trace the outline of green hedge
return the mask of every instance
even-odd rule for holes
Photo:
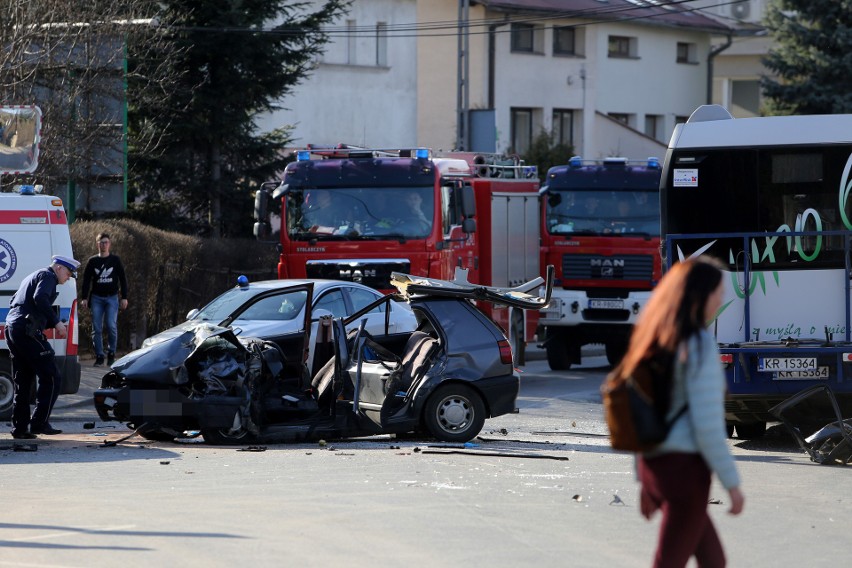
[[[118,319],[118,350],[123,353],[141,345],[142,340],[184,320],[187,311],[204,305],[226,289],[235,285],[237,276],[244,273],[251,281],[276,278],[278,257],[274,247],[248,239],[205,239],[161,230],[130,220],[78,221],[69,227],[75,256],[82,263],[77,284],[79,297],[82,290],[83,270],[88,259],[97,253],[96,236],[104,231],[111,236],[111,252],[121,258],[128,280],[129,296],[128,309],[120,313]],[[79,315],[80,353],[93,353],[91,338],[91,313],[80,308]]]

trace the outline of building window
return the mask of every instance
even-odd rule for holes
[[[576,52],[576,43],[575,27],[553,27],[553,53],[561,55],[574,55]]]
[[[736,117],[747,117],[759,115],[760,109],[760,83],[756,80],[734,80],[731,84],[731,98],[730,109],[732,114]]]
[[[676,63],[697,63],[697,45],[693,43],[677,42],[677,46]]]
[[[627,113],[606,113],[609,117],[628,126],[632,126],[631,123],[631,115]]]
[[[574,142],[573,131],[574,110],[564,110],[554,109],[552,117],[552,130],[554,143],[569,146],[573,146]]]
[[[543,53],[543,27],[522,23],[516,23],[511,25],[511,51],[525,53]]]
[[[526,153],[531,144],[532,138],[532,130],[533,114],[532,109],[514,108],[511,111],[511,129],[512,149],[513,153],[522,154]]]
[[[683,124],[687,122],[689,117],[690,116],[677,116],[676,114],[675,119],[675,124]]]
[[[378,22],[376,25],[376,65],[382,67],[388,67],[387,52],[387,24],[384,22]]]
[[[356,20],[346,20],[347,36],[346,59],[346,63],[350,65],[356,64]]]
[[[636,38],[624,36],[609,36],[608,41],[608,57],[613,58],[633,58],[637,57]]]
[[[663,121],[664,117],[660,115],[645,114],[645,134],[648,136],[658,140],[662,140],[663,132]]]

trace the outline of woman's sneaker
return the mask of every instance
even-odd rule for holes
[[[97,356],[96,361],[95,359],[94,366],[96,367],[103,366],[104,364],[104,357],[102,356]]]
[[[107,365],[111,367],[113,364],[115,360],[115,353],[113,352],[108,352],[107,355]]]

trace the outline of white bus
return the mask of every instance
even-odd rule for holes
[[[680,259],[701,254],[716,256],[730,268],[724,305],[713,325],[726,369],[730,397],[726,408],[729,433],[735,425],[739,438],[757,438],[765,432],[769,408],[805,388],[821,382],[829,385],[839,400],[844,416],[852,416],[852,344],[850,340],[850,274],[852,238],[852,206],[848,202],[852,164],[852,115],[787,116],[734,119],[723,107],[709,105],[698,108],[685,124],[676,126],[666,155],[661,182],[661,225],[664,261],[669,266]],[[834,417],[827,407],[809,409],[815,422]]]

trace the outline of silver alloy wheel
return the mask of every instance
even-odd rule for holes
[[[466,397],[454,394],[443,398],[436,407],[436,418],[441,427],[448,432],[458,433],[463,431],[469,427],[475,412],[471,403]]]

